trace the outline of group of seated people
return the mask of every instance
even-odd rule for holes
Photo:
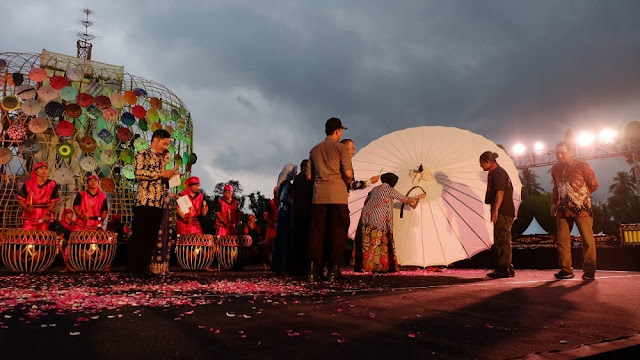
[[[100,178],[96,175],[87,176],[85,189],[76,194],[72,207],[63,210],[59,220],[52,216],[60,199],[60,187],[54,180],[48,178],[49,172],[47,163],[42,162],[34,165],[30,176],[19,191],[17,198],[22,211],[23,230],[52,230],[60,236],[60,251],[68,271],[73,271],[68,262],[68,252],[65,245],[73,231],[89,231],[104,230],[116,232],[121,241],[127,239],[129,232],[120,215],[116,214],[111,215],[110,221],[106,223],[109,213],[107,197],[100,187]],[[200,188],[200,180],[196,177],[191,177],[186,180],[186,189],[172,197],[187,196],[191,204],[187,212],[181,211],[180,206],[176,207],[176,229],[178,235],[195,234],[204,234],[198,217],[206,215],[209,209]],[[238,235],[237,227],[241,224],[242,215],[239,201],[233,197],[233,186],[225,185],[223,189],[223,196],[215,203],[215,234],[220,236],[231,235]],[[246,235],[250,235],[255,243],[262,243],[262,234],[254,216],[250,214],[248,222],[242,231]]]

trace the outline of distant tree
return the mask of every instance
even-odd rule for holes
[[[222,197],[225,185],[230,184],[233,188],[233,197],[237,199],[240,204],[240,208],[243,209],[246,202],[246,199],[243,193],[244,189],[238,180],[231,179],[226,182],[221,182],[216,184],[214,188],[213,196],[216,200]]]
[[[264,219],[264,214],[265,210],[269,207],[269,199],[264,196],[260,191],[256,191],[246,196],[249,200],[249,210],[256,216],[256,220],[259,226],[264,230],[266,226],[266,223]]]
[[[538,195],[523,197],[523,200],[519,208],[518,216],[513,225],[512,232],[515,235],[520,235],[529,225],[533,219],[535,217],[544,230],[549,233],[556,233],[556,218],[550,214],[551,200],[551,193],[544,193]]]
[[[608,198],[607,209],[610,214],[614,216],[615,220],[625,223],[635,223],[640,221],[640,205],[637,194],[636,196],[637,187],[633,178],[633,175],[627,172],[618,172],[608,190],[613,195]]]
[[[214,209],[215,203],[215,199],[208,194],[203,189],[202,191],[204,196],[204,200],[207,204],[208,208],[208,213],[203,216],[199,216],[198,218],[201,224],[204,234],[215,234],[215,214]]]
[[[522,186],[522,196],[526,197],[539,195],[544,193],[544,189],[543,189],[538,181],[539,176],[533,171],[529,169],[523,169],[521,174],[519,175]]]

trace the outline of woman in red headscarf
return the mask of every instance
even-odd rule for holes
[[[236,224],[240,222],[241,216],[240,206],[238,200],[232,197],[233,187],[228,184],[223,187],[223,197],[217,200],[215,212],[216,212],[216,227],[217,229],[216,234],[220,236],[231,235],[237,235]]]
[[[17,197],[19,206],[23,209],[22,219],[24,220],[23,225],[23,230],[48,230],[50,221],[52,220],[52,213],[59,198],[59,187],[54,180],[47,179],[48,173],[48,164],[41,162],[34,165],[29,179],[26,181]]]
[[[186,214],[181,212],[180,207],[177,210],[178,217],[176,222],[178,234],[204,234],[200,223],[197,217],[206,215],[208,211],[208,207],[204,199],[204,195],[200,191],[200,181],[198,177],[189,177],[185,183],[187,188],[180,193],[180,196],[187,196],[191,202],[192,205]]]
[[[90,175],[87,179],[87,188],[76,195],[73,205],[73,210],[77,217],[74,224],[74,230],[79,231],[85,231],[98,230],[103,228],[105,220],[108,214],[108,210],[107,197],[101,190],[99,186],[99,177],[96,175]]]

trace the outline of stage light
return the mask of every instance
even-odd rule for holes
[[[525,153],[527,149],[525,145],[521,143],[518,143],[513,146],[513,153],[515,156],[519,156],[524,154]]]
[[[536,154],[541,154],[545,149],[545,144],[542,142],[538,141],[534,143],[534,150]]]
[[[576,144],[581,147],[585,147],[589,146],[593,144],[595,140],[595,136],[593,133],[587,132],[581,132],[576,138]]]
[[[599,139],[601,143],[606,144],[610,144],[614,142],[618,135],[618,134],[617,130],[609,128],[606,128],[602,129],[599,135]]]

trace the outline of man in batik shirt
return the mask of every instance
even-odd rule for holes
[[[551,214],[557,217],[557,234],[556,247],[558,251],[561,270],[554,276],[559,279],[569,279],[574,277],[572,265],[571,250],[571,229],[574,224],[578,227],[583,242],[583,280],[591,280],[595,279],[596,263],[596,250],[593,229],[593,214],[591,206],[591,194],[596,191],[599,185],[594,172],[586,162],[576,160],[572,156],[570,147],[566,142],[561,142],[556,145],[556,156],[559,162],[551,168],[551,172],[554,183],[552,197]]]
[[[23,209],[23,230],[48,230],[52,217],[52,213],[59,198],[59,187],[54,180],[47,179],[48,173],[48,165],[43,162],[39,162],[33,168],[30,177],[23,186],[17,197],[19,206]]]
[[[76,195],[73,205],[73,210],[76,216],[74,227],[74,231],[86,231],[102,229],[108,213],[107,197],[99,187],[99,177],[96,175],[92,175],[87,178],[87,188]]]
[[[143,274],[148,272],[151,261],[153,247],[156,243],[163,215],[166,189],[162,179],[169,179],[175,175],[177,171],[165,169],[166,163],[163,155],[169,144],[171,135],[168,131],[160,129],[153,132],[150,148],[140,151],[136,154],[134,163],[135,173],[138,184],[134,206],[134,215],[133,232],[128,242],[128,272]]]

